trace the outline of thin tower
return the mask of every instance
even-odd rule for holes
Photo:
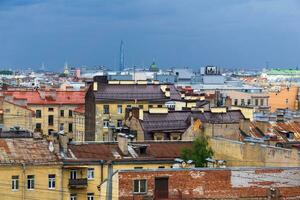
[[[120,49],[120,56],[119,60],[120,58],[119,63],[119,71],[123,71],[124,69],[124,44],[123,40],[121,40]]]

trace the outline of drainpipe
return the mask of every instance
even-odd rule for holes
[[[106,195],[106,199],[108,200],[112,200],[112,182],[113,168],[111,163],[109,163],[108,166],[108,177],[107,182]]]
[[[26,184],[25,177],[25,172],[26,168],[25,163],[22,163],[22,169],[23,173],[22,174],[23,178],[22,176],[23,182],[22,197],[23,200],[25,200],[25,189],[26,185],[25,182]]]
[[[63,165],[61,168],[61,200],[65,199],[64,198],[64,194],[63,196],[64,193],[63,180],[64,179],[63,174]]]

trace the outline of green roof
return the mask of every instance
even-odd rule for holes
[[[272,69],[270,70],[269,70],[265,73],[268,75],[300,75],[300,70],[296,69]]]

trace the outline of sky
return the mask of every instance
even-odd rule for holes
[[[118,69],[120,43],[123,39],[125,46],[125,66],[149,66],[154,60],[160,68],[181,67],[197,68],[207,65],[215,65],[230,68],[260,68],[269,65],[269,67],[297,67],[300,63],[300,0],[295,0],[0,0],[0,68],[29,68],[39,69],[43,62],[48,70],[62,70],[65,62],[72,66],[96,66],[103,65],[111,69]]]

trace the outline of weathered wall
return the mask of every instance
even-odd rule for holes
[[[246,143],[219,138],[210,138],[210,144],[214,152],[214,158],[219,159],[226,160],[228,166],[300,166],[300,153],[295,149],[287,149],[270,146],[264,145],[262,144]]]
[[[278,108],[283,108],[283,109],[287,108],[291,110],[296,110],[297,108],[297,101],[298,87],[292,87],[288,88],[282,88],[281,91],[277,92],[269,92],[269,97],[270,95],[269,102],[269,106],[271,106],[271,112],[277,111],[275,110]]]
[[[229,169],[203,169],[176,169],[156,170],[128,171],[122,171],[118,173],[119,179],[119,199],[125,200],[134,199],[142,199],[146,197],[154,197],[155,185],[155,177],[168,177],[168,199],[190,199],[194,198],[209,199],[260,199],[300,199],[300,168],[253,168]],[[133,180],[137,179],[146,179],[147,183],[147,192],[143,194],[133,194]],[[278,198],[270,198],[270,190],[271,186],[277,190]]]

